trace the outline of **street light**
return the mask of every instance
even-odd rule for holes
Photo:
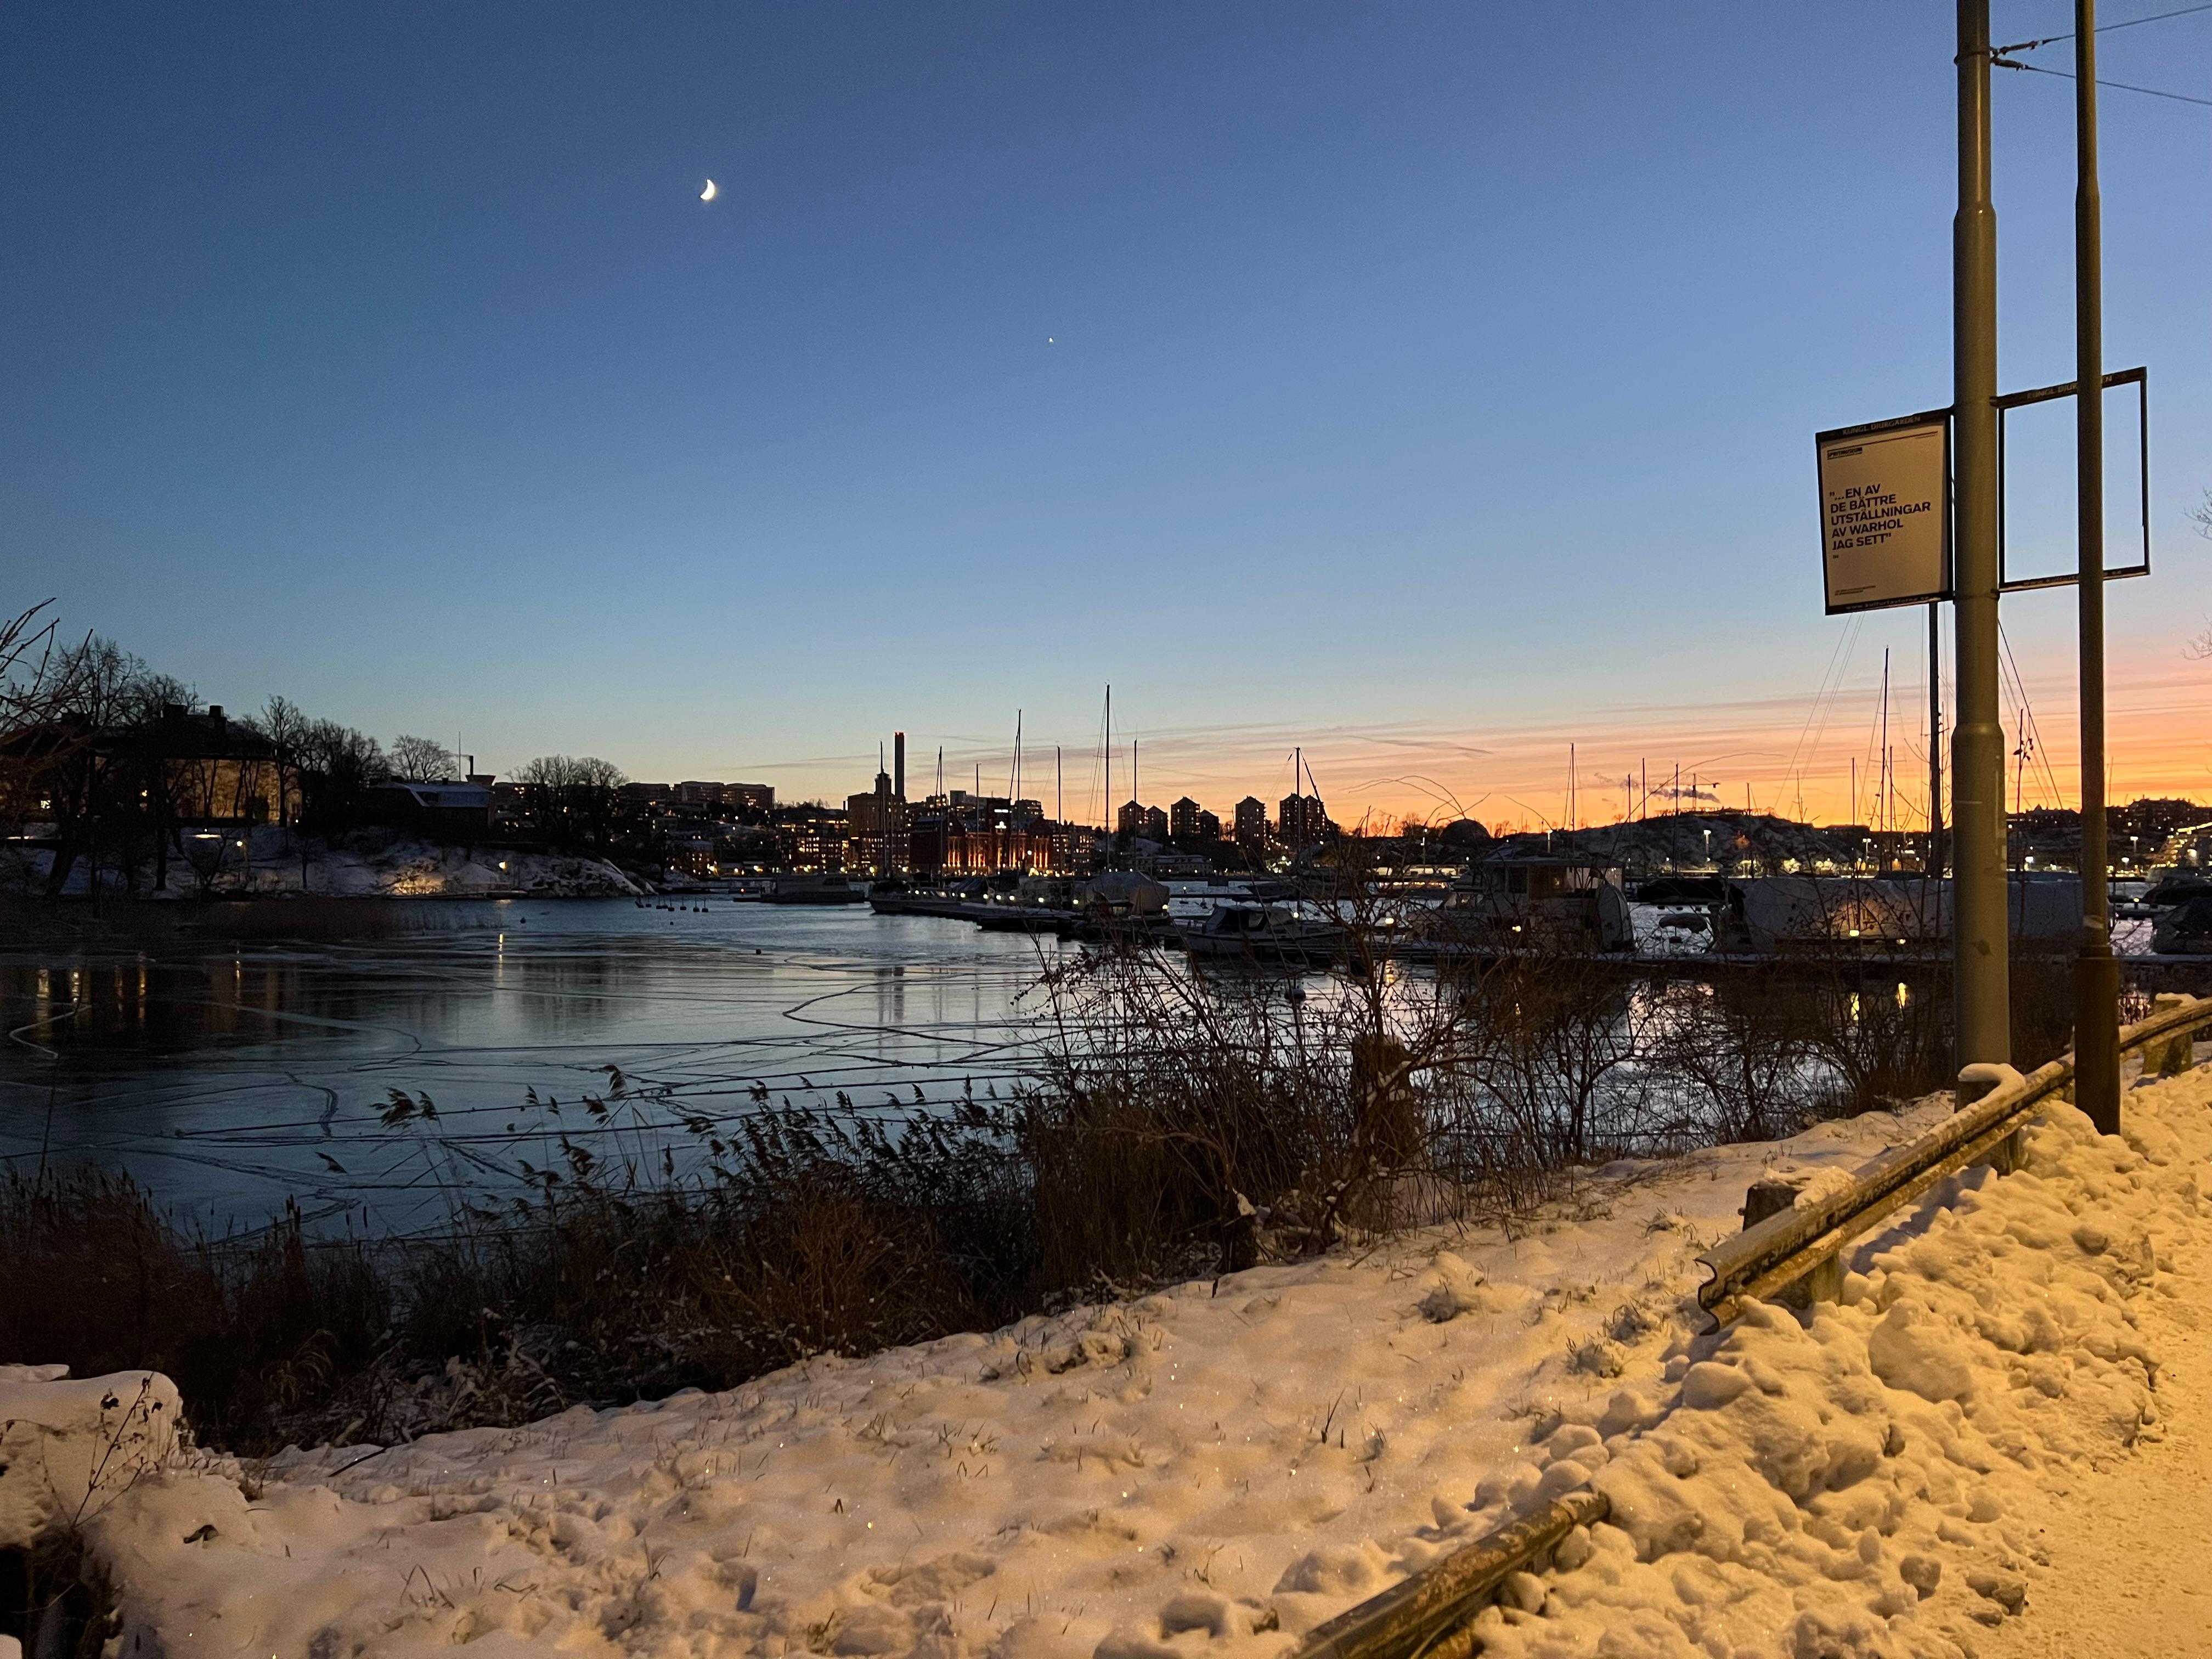
[[[2083,920],[2075,969],[2075,1103],[2103,1134],[2119,1133],[2118,967],[2112,948],[2105,764],[2106,750],[2103,366],[2101,329],[2101,208],[2098,172],[2094,0],[2075,0],[2075,57],[2077,155],[2075,233],[2078,604],[2081,843],[2078,861]]]

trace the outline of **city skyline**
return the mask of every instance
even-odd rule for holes
[[[1752,811],[1824,821],[1863,821],[1871,792],[1881,653],[1861,634],[1857,655],[1871,658],[1872,676],[1846,678],[1823,701],[1808,695],[1617,714],[1633,731],[1608,739],[1562,720],[1474,733],[1441,732],[1409,721],[1365,728],[1170,726],[1123,728],[1128,692],[1117,687],[1114,809],[1128,799],[1132,735],[1138,744],[1146,801],[1164,804],[1185,793],[1212,806],[1251,793],[1272,804],[1291,790],[1291,755],[1300,750],[1334,815],[1345,823],[1466,816],[1539,828],[1565,823],[1571,748],[1583,823],[1619,816],[1643,786],[1624,787],[1630,774],[1648,774],[1654,805],[1679,765],[1683,790],[1719,791],[1706,805],[1742,811],[1748,783]],[[2112,707],[2129,719],[2113,742],[2112,799],[2202,793],[2212,781],[2212,738],[2130,742],[2130,732],[2182,729],[2208,671],[2178,653],[2172,664],[2115,666]],[[877,738],[845,753],[768,759],[749,746],[672,755],[652,746],[648,732],[604,756],[634,778],[662,781],[760,776],[786,801],[842,802],[878,769]],[[2039,744],[2024,769],[2008,764],[2008,805],[2017,781],[2022,806],[2071,806],[2075,791],[2071,678],[2026,677]],[[1007,794],[1014,756],[1012,722],[1002,736],[908,730],[910,799],[934,792],[940,738],[946,787],[992,794]],[[1927,780],[1924,656],[1893,659],[1891,740],[1901,823],[1923,822]],[[1097,710],[1088,738],[1060,744],[1069,819],[1106,823]],[[1053,736],[1030,726],[1024,741],[1023,794],[1053,805]],[[506,775],[538,752],[586,752],[587,745],[556,741],[507,756],[480,750],[465,729],[457,733],[480,769]],[[1860,763],[1859,812],[1851,811],[1852,760]],[[1946,641],[1944,696],[1948,722],[1950,696]],[[2006,727],[2014,730],[2008,677]],[[879,738],[886,755],[894,727],[886,725]]]
[[[1615,713],[1626,732],[1606,738],[1602,724],[1536,723],[1474,733],[1440,731],[1410,721],[1364,727],[1159,726],[1115,732],[1114,799],[1105,804],[1099,735],[1060,745],[1068,820],[1101,823],[1129,799],[1133,736],[1146,804],[1164,804],[1185,793],[1212,807],[1251,794],[1272,804],[1291,789],[1292,754],[1300,750],[1334,816],[1348,826],[1462,817],[1533,829],[1565,824],[1573,776],[1579,824],[1617,819],[1643,799],[1647,779],[1652,811],[1666,810],[1677,768],[1685,805],[1831,822],[1865,821],[1875,787],[1881,651],[1871,649],[1873,678],[1840,678],[1826,697],[1796,696]],[[2112,799],[2203,794],[2212,783],[2212,744],[2185,729],[2208,671],[2179,654],[2172,665],[2118,665],[2112,684],[2113,709],[2127,720],[2112,742]],[[603,755],[632,778],[665,781],[759,775],[783,801],[839,804],[877,769],[873,750],[769,759],[754,747],[672,754],[645,731]],[[2008,761],[2007,805],[2071,807],[2077,793],[2070,679],[2024,676],[2037,740],[2029,755]],[[1925,659],[1893,661],[1890,734],[1899,828],[1923,823],[1927,773]],[[941,733],[946,787],[1007,795],[1015,750],[1007,734]],[[556,740],[506,755],[482,749],[464,726],[456,754],[481,770],[506,777],[538,753],[591,752],[588,745]],[[1053,738],[1032,728],[1024,740],[1022,794],[1054,805]],[[934,793],[939,734],[908,733],[911,800]],[[2007,676],[2007,736],[2017,731],[2010,675]],[[230,702],[231,713],[250,719],[258,702]],[[1950,696],[1947,649],[1944,697],[1948,727]]]
[[[1293,750],[1301,747],[1333,813],[1343,820],[1452,817],[1455,806],[1483,822],[1564,823],[1571,747],[1581,823],[1601,821],[1644,789],[1624,787],[1630,774],[1648,775],[1654,800],[1679,765],[1685,797],[1693,783],[1720,793],[1708,805],[1742,811],[1749,784],[1752,811],[1818,820],[1861,820],[1871,793],[1881,653],[1873,649],[1872,678],[1850,678],[1823,700],[1810,695],[1616,714],[1622,732],[1562,720],[1473,732],[1437,731],[1411,721],[1361,728],[1156,726],[1136,731],[1148,804],[1188,793],[1208,806],[1249,793],[1272,802],[1290,791]],[[2208,672],[2179,653],[2172,665],[2116,666],[2111,691],[2116,716],[2130,720],[2112,741],[2112,798],[2201,794],[2212,786],[2212,742],[2186,732],[2154,742],[2130,741],[2127,733],[2150,726],[2180,731]],[[2071,678],[2023,675],[2038,741],[2018,779],[2023,807],[2072,805],[2076,791]],[[780,799],[840,800],[875,763],[868,750],[773,760],[726,757],[720,770],[623,766],[637,776],[775,775]],[[1926,684],[1919,663],[1893,663],[1890,732],[1899,814],[1920,823],[1926,798]],[[1014,753],[1011,730],[1006,735],[945,734],[947,787],[972,789],[980,766],[983,793],[1006,794]],[[1061,744],[1070,818],[1099,799],[1103,771],[1095,729],[1085,744]],[[1024,794],[1050,800],[1051,736],[1033,732],[1024,741]],[[934,778],[936,737],[909,729],[909,776]],[[1130,744],[1116,721],[1115,807],[1127,800]],[[1858,819],[1850,812],[1852,760],[1860,769]],[[1944,692],[1948,740],[1950,697],[1947,642]],[[2008,736],[2015,731],[2008,680]]]

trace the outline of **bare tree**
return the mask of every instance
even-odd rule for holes
[[[337,722],[325,720],[313,722],[303,733],[300,744],[303,821],[311,818],[326,830],[349,823],[365,788],[390,776],[389,764],[376,738]]]
[[[211,897],[217,881],[229,866],[232,838],[222,833],[197,832],[181,838],[185,858],[194,874],[197,896],[203,901]]]
[[[524,764],[514,776],[527,790],[532,823],[539,836],[555,846],[569,850],[581,844],[603,848],[612,830],[617,791],[629,779],[611,763],[593,757],[576,757],[558,754],[537,757]]]
[[[54,648],[58,623],[52,617],[40,617],[52,602],[46,600],[0,623],[0,825],[14,832],[37,810],[39,777],[59,735],[54,725],[61,706],[61,684]]]
[[[576,781],[574,771],[576,763],[571,757],[557,754],[536,757],[520,766],[514,775],[515,782],[534,788],[562,788]]]
[[[403,733],[394,739],[387,755],[392,777],[409,781],[428,781],[446,777],[453,756],[435,739]]]
[[[89,635],[54,656],[50,711],[57,742],[40,770],[39,789],[54,828],[55,852],[46,884],[49,895],[59,895],[80,860],[89,864],[89,885],[96,896],[101,864],[112,854],[129,887],[135,888],[140,856],[150,847],[158,857],[167,822],[173,817],[170,775],[159,753],[159,726],[169,706],[189,701],[190,691],[173,678],[155,674],[143,661],[104,637]]]
[[[312,724],[302,710],[281,695],[272,696],[253,723],[276,748],[279,824],[289,826],[294,790],[287,787],[289,779],[296,777],[301,750]]]
[[[525,789],[532,825],[538,836],[550,843],[562,838],[563,826],[562,808],[567,789],[574,780],[573,758],[562,755],[536,757],[516,769],[513,780]]]

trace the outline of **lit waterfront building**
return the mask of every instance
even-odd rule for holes
[[[1234,838],[1238,845],[1255,857],[1265,855],[1269,837],[1267,810],[1265,802],[1249,795],[1237,803],[1234,811]]]
[[[1292,852],[1325,841],[1335,828],[1328,818],[1321,797],[1293,793],[1282,799],[1279,805],[1277,835],[1283,846]]]
[[[878,875],[895,873],[908,868],[908,838],[906,803],[895,793],[890,774],[878,770],[872,791],[847,798],[847,836],[843,867],[849,872]]]

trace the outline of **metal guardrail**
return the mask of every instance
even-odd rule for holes
[[[1859,1167],[1848,1185],[1759,1220],[1697,1259],[1712,1273],[1698,1300],[1723,1325],[1734,1319],[1746,1299],[1815,1297],[1850,1242],[1948,1177],[1979,1162],[2010,1169],[2019,1131],[2074,1079],[2070,1053],[2024,1076],[2008,1066],[1972,1066],[1961,1077],[1961,1087],[1986,1090],[1943,1123]],[[1453,1552],[1311,1631],[1293,1648],[1288,1659],[1465,1659],[1480,1647],[1469,1622],[1513,1572],[1530,1568],[1577,1527],[1605,1520],[1610,1506],[1603,1493],[1586,1488],[1571,1491]],[[2212,1024],[2212,1000],[2166,994],[2149,1018],[2119,1031],[2119,1052],[2145,1050],[2145,1071],[2170,1076],[2190,1068],[2193,1034]]]
[[[1575,1527],[1600,1522],[1610,1510],[1603,1494],[1583,1487],[1563,1494],[1540,1510],[1516,1519],[1421,1569],[1402,1581],[1314,1629],[1292,1650],[1292,1659],[1462,1659],[1474,1651],[1473,1632],[1463,1627],[1511,1573],[1522,1570],[1566,1536]]]
[[[1783,1298],[1832,1263],[1856,1237],[1949,1176],[1978,1163],[1995,1162],[2009,1170],[2014,1137],[2046,1102],[2072,1084],[2075,1065],[2070,1053],[2024,1076],[2008,1066],[1971,1066],[1962,1076],[1962,1087],[1996,1085],[1931,1130],[1861,1166],[1847,1187],[1759,1220],[1698,1258],[1712,1276],[1698,1292],[1699,1303],[1723,1325],[1735,1317],[1745,1298]],[[2155,1048],[2154,1069],[2166,1075],[2188,1066],[2190,1034],[2212,1023],[2212,1000],[2165,994],[2152,1016],[2119,1031],[2119,1052]]]

